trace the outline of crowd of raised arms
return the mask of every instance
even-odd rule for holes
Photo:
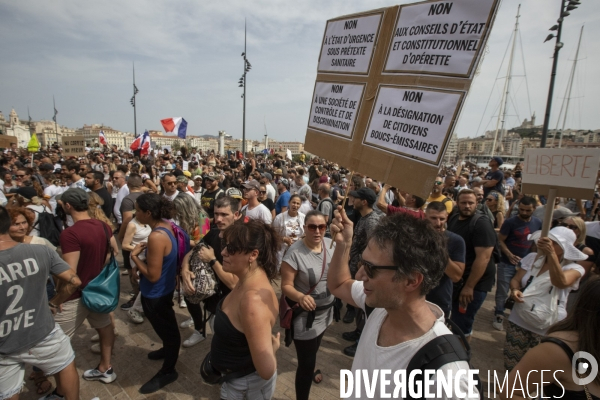
[[[137,389],[142,394],[154,393],[176,381],[179,352],[205,348],[196,365],[205,384],[220,385],[220,399],[271,399],[278,381],[278,348],[292,345],[296,348],[295,399],[311,399],[311,386],[322,382],[325,374],[339,376],[339,372],[315,369],[323,336],[330,325],[341,319],[349,328],[340,337],[349,344],[342,352],[353,359],[351,370],[401,370],[432,367],[424,354],[445,338],[457,338],[465,351],[451,350],[450,361],[433,367],[444,374],[473,369],[469,348],[476,317],[505,334],[503,358],[509,384],[500,390],[502,398],[520,398],[507,390],[526,375],[528,385],[545,382],[541,395],[575,399],[600,399],[600,377],[580,386],[571,374],[572,354],[583,350],[600,361],[600,267],[600,226],[597,190],[593,199],[558,198],[550,205],[544,197],[521,191],[522,165],[507,166],[496,156],[485,167],[463,162],[441,168],[427,199],[371,178],[368,171],[349,171],[338,164],[300,153],[291,160],[280,155],[231,152],[224,156],[183,148],[175,152],[157,149],[143,155],[103,148],[88,149],[79,157],[63,157],[58,145],[33,154],[13,147],[0,156],[0,400],[18,398],[27,377],[32,380],[41,399],[79,399],[80,376],[74,362],[85,369],[81,378],[111,384],[120,374],[111,364],[116,336],[130,333],[115,327],[115,318],[125,318],[136,324],[149,323],[160,340],[155,350],[128,361],[131,368],[152,369],[151,378]],[[111,311],[101,310],[99,286],[114,256],[122,257],[120,294],[128,298]],[[90,363],[90,355],[75,354],[70,340],[85,320],[96,332],[89,351],[99,355],[99,361]],[[496,297],[493,315],[480,308],[490,292]],[[174,308],[186,308],[190,318],[178,323]],[[550,233],[541,238],[543,219],[551,214]],[[351,398],[368,398],[364,380]],[[457,383],[466,393],[469,382],[465,373]],[[387,389],[377,380],[375,393],[383,397]],[[425,383],[435,392],[439,382],[435,377]],[[469,398],[480,399],[483,393],[480,385]],[[540,370],[564,371],[540,377]]]

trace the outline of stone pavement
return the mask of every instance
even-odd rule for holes
[[[91,382],[80,379],[80,394],[82,400],[90,400],[95,397],[106,400],[150,399],[154,400],[175,399],[187,400],[196,399],[219,399],[218,387],[208,385],[203,382],[199,372],[200,363],[209,350],[212,337],[210,330],[206,340],[191,348],[181,348],[177,369],[179,373],[179,379],[162,390],[147,396],[138,393],[139,387],[153,376],[161,366],[162,361],[152,361],[147,359],[147,353],[160,347],[160,341],[147,320],[138,325],[130,322],[125,313],[118,308],[115,312],[116,325],[119,335],[116,339],[112,364],[117,375],[117,381],[107,385],[100,382]],[[352,330],[353,325],[340,322],[329,327],[323,339],[317,361],[317,368],[323,372],[323,381],[318,385],[313,383],[311,391],[311,399],[339,399],[340,369],[350,369],[353,360],[342,353],[342,349],[351,344],[341,339],[341,333]],[[472,341],[473,365],[480,370],[481,377],[486,388],[488,370],[504,374],[502,352],[505,334],[492,328],[491,324],[493,315],[494,301],[493,292],[490,292],[475,322],[475,333]],[[293,343],[288,349],[282,344],[277,354],[278,364],[278,377],[274,399],[295,399],[294,380],[297,362],[295,349]],[[96,367],[99,361],[99,356],[90,352],[90,338],[96,333],[86,322],[74,335],[72,342],[76,355],[76,364],[80,376],[84,370]],[[33,381],[27,381],[20,398],[25,400],[38,399]],[[129,283],[128,276],[122,276],[121,304],[128,300]],[[175,305],[178,322],[182,322],[190,317],[185,308],[181,309]],[[191,335],[192,329],[181,329],[182,342]],[[31,367],[27,367],[26,378],[31,371]],[[279,293],[279,281],[274,288]],[[283,343],[283,332],[277,324],[277,330],[282,332]]]

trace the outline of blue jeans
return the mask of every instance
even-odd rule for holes
[[[463,314],[459,312],[459,308],[458,295],[457,300],[453,301],[451,319],[461,330],[465,336],[471,336],[475,316],[482,305],[488,293],[484,291],[473,290],[473,301],[468,304],[466,312]]]
[[[508,292],[511,279],[515,276],[516,272],[516,266],[509,263],[501,262],[497,264],[497,284],[495,298],[495,310],[493,314],[505,316],[504,312],[505,308],[504,306],[508,296]]]

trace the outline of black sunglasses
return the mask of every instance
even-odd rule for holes
[[[242,250],[242,249],[235,245],[230,243],[228,244],[225,239],[221,239],[221,249],[227,249],[228,254],[230,255],[234,255]]]
[[[374,278],[374,271],[379,269],[380,270],[395,270],[399,269],[395,266],[377,266],[364,260],[361,256],[358,263],[359,270],[362,267],[369,278]]]

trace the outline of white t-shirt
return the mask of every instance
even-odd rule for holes
[[[57,195],[62,193],[67,190],[67,187],[62,187],[52,184],[50,185],[44,189],[44,195],[50,197],[48,201],[52,208],[54,215],[56,215],[57,202],[55,198],[56,196]]]
[[[584,268],[580,265],[564,259],[563,263],[562,270],[567,271],[572,269],[578,271],[581,275],[571,286],[563,289],[558,289],[557,293],[559,302],[558,309],[558,318],[557,322],[562,320],[567,317],[566,305],[569,293],[573,290],[578,290],[581,278],[585,273]],[[547,330],[547,329],[540,330],[530,323],[522,319],[516,312],[512,312],[509,317],[509,321],[523,328],[540,335],[545,335]],[[531,267],[533,266],[537,253],[530,253],[521,260],[521,268],[527,271],[521,281],[521,287],[525,286],[531,274]]]
[[[126,184],[122,186],[122,187],[118,189],[117,196],[115,202],[114,208],[113,209],[113,213],[118,224],[122,224],[122,216],[120,210],[121,204],[124,198],[129,194],[129,190],[127,185]]]
[[[250,218],[263,221],[266,224],[272,224],[272,214],[267,207],[260,203],[256,208],[251,209],[247,206],[244,207],[245,215]]]
[[[299,209],[299,212],[305,214],[305,215],[309,212],[313,210],[314,210],[309,200],[305,200],[301,205]]]
[[[585,222],[586,230],[586,235],[597,239],[600,239],[600,221],[592,221],[590,222]]]
[[[277,194],[275,188],[269,183],[268,183],[265,185],[267,193],[267,198],[271,199],[274,203],[275,202],[276,194]]]
[[[165,193],[167,192],[163,193],[163,197],[167,198],[168,200],[173,201],[177,195],[180,193],[177,189],[174,194],[169,196]]]
[[[356,370],[367,370],[372,378],[374,370],[391,370],[391,375],[387,375],[386,379],[390,381],[389,385],[382,387],[380,385],[381,380],[377,379],[373,394],[369,397],[365,389],[364,382],[361,378],[361,386],[360,395],[356,396],[356,389],[352,393],[352,399],[382,398],[380,389],[388,389],[383,392],[392,395],[395,388],[393,376],[396,370],[405,370],[412,358],[418,350],[430,341],[439,336],[452,333],[444,324],[444,314],[439,307],[431,303],[427,302],[431,311],[436,315],[437,319],[432,328],[422,336],[393,346],[383,347],[377,345],[380,329],[387,316],[386,309],[375,308],[368,318],[363,329],[352,367],[353,373],[356,377]],[[355,281],[352,286],[352,297],[354,301],[360,308],[365,309],[365,297],[363,282]],[[458,371],[471,369],[466,361],[447,363],[439,369],[445,371],[448,378],[448,371],[452,371],[452,381]],[[461,376],[460,385],[460,390],[468,395],[468,387],[467,374]],[[429,393],[437,393],[437,381],[433,375],[433,385],[429,386]],[[445,397],[442,389],[442,396],[434,398],[441,399],[453,399],[458,397]],[[464,397],[468,399],[480,399],[478,394],[474,397]],[[473,392],[478,393],[475,387]],[[373,379],[369,383],[373,383]]]

